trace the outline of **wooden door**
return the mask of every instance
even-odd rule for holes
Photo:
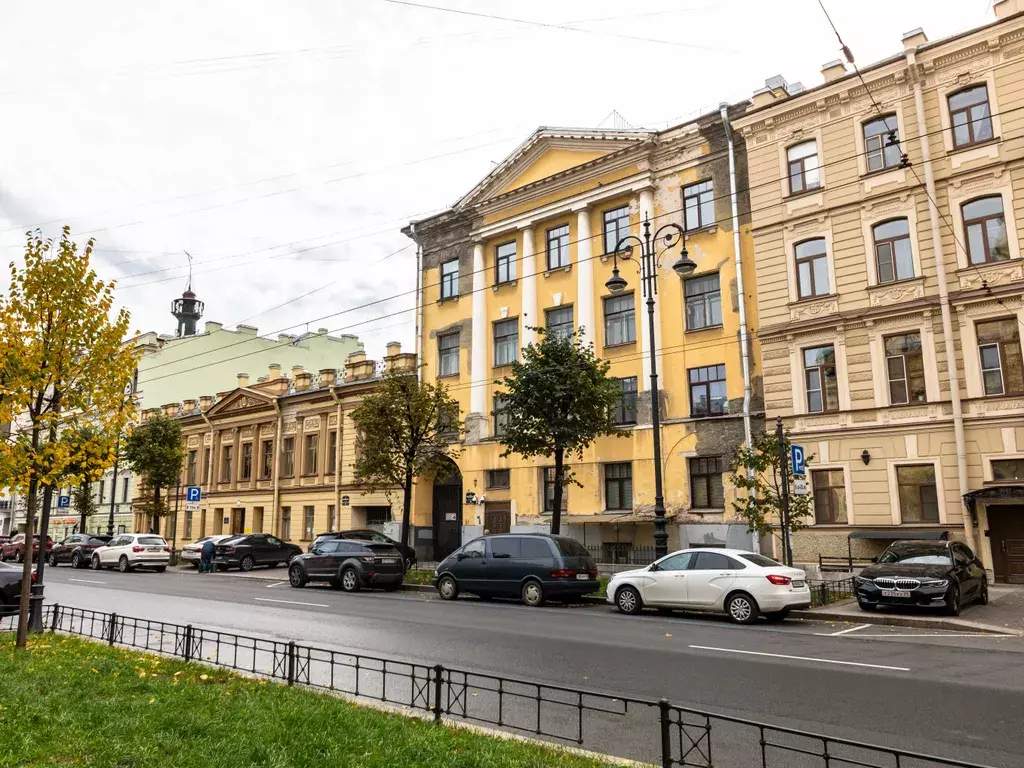
[[[511,506],[510,502],[506,501],[495,502],[485,501],[484,524],[485,531],[490,534],[502,534],[510,532],[511,520]]]
[[[997,582],[1003,583],[1024,584],[1024,505],[991,505],[987,509],[995,578]]]

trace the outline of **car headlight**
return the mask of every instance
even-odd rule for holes
[[[920,587],[923,588],[927,588],[931,589],[940,588],[945,589],[948,585],[948,580],[934,580],[930,581],[922,581]]]
[[[855,584],[857,585],[874,584],[874,580],[870,578],[860,577],[862,576],[855,576]]]

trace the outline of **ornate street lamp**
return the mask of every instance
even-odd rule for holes
[[[680,257],[671,267],[681,277],[692,274],[697,266],[689,257],[685,245],[685,231],[679,224],[669,223],[659,228],[652,236],[650,218],[645,218],[643,225],[643,237],[628,234],[618,241],[612,254],[613,260],[612,276],[604,284],[611,294],[621,294],[627,286],[627,281],[619,274],[618,259],[638,261],[641,275],[642,293],[646,300],[648,314],[650,343],[650,384],[652,408],[653,445],[655,480],[655,508],[654,535],[656,558],[661,558],[668,553],[666,524],[662,477],[660,430],[660,400],[659,396],[655,338],[655,295],[657,291],[658,258],[661,254],[654,252],[660,237],[664,240],[663,253],[674,246],[678,242],[682,243]],[[633,255],[633,242],[640,248],[639,259]]]

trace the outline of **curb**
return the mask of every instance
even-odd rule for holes
[[[854,615],[831,611],[803,610],[790,611],[789,617],[794,618],[822,621],[836,621],[853,624],[866,624],[926,629],[934,629],[981,634],[996,634],[1010,636],[1024,636],[1024,631],[963,620],[946,619],[925,617],[913,617],[902,615],[890,615],[878,613],[865,613]]]

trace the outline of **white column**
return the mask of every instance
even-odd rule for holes
[[[581,340],[585,342],[597,342],[594,296],[594,277],[593,246],[588,208],[577,210],[577,315],[576,322],[577,328],[585,328],[585,334],[581,334]]]
[[[523,241],[520,278],[522,307],[520,320],[521,344],[524,347],[537,340],[537,333],[526,326],[538,326],[542,324],[542,319],[538,316],[537,303],[537,288],[536,267],[534,255],[534,226],[522,227],[522,241]]]
[[[650,333],[646,305],[646,299],[641,298],[641,302],[637,315],[637,322],[641,324],[641,339],[643,358],[643,382],[639,383],[638,389],[649,389],[651,369],[649,355],[651,347]],[[647,189],[640,192],[639,203],[640,227],[636,233],[642,237],[644,220],[650,217],[652,234],[659,227],[654,215],[653,190]],[[654,341],[657,351],[657,364],[659,376],[659,388],[664,389],[664,370],[662,353],[660,306],[655,296],[655,336]],[[641,293],[638,276],[637,294]],[[634,248],[634,252],[639,256],[638,249]],[[658,271],[655,262],[654,269]]]
[[[474,243],[473,259],[472,338],[471,363],[471,390],[470,413],[485,414],[489,411],[486,406],[487,399],[486,376],[486,355],[488,339],[486,309],[486,275],[484,269],[484,248],[482,243]]]

